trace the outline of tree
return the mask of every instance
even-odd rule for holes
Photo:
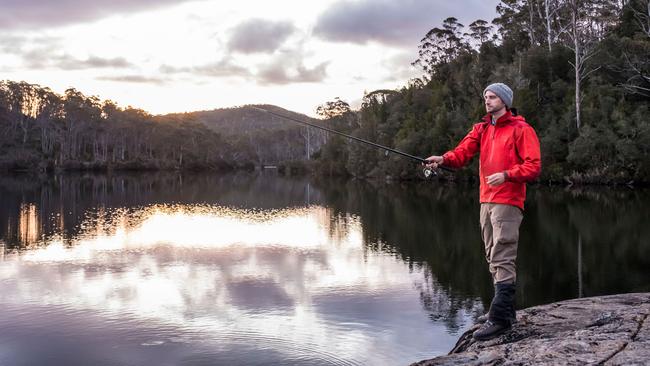
[[[552,51],[552,45],[558,40],[558,36],[564,33],[565,29],[556,29],[557,17],[560,10],[560,6],[557,0],[543,0],[544,4],[544,12],[542,15],[540,10],[540,16],[544,21],[546,36],[546,40],[549,54]]]
[[[469,27],[470,32],[465,34],[467,36],[474,40],[478,47],[476,48],[480,48],[480,46],[489,40],[493,27],[489,25],[489,23],[483,20],[479,19],[470,24]]]
[[[56,144],[58,132],[58,128],[63,118],[63,103],[60,97],[47,88],[39,88],[39,97],[41,101],[39,111],[35,118],[36,124],[40,129],[40,140],[41,150],[44,155],[49,158],[54,157],[57,148]]]
[[[101,120],[101,104],[98,98],[94,96],[88,97],[73,88],[70,88],[65,91],[65,96],[63,102],[63,110],[65,115],[63,132],[60,143],[61,149],[61,162],[69,159],[76,160],[84,157],[86,144],[90,142],[90,137],[85,133],[92,129]]]
[[[526,48],[535,43],[532,33],[528,8],[523,0],[503,0],[497,5],[496,9],[499,16],[493,20],[493,23],[498,26],[498,32],[505,43],[512,43],[516,45],[516,48]]]
[[[636,0],[628,2],[622,13],[622,24],[616,35],[606,40],[605,48],[610,59],[606,61],[607,68],[615,73],[621,80],[619,85],[627,93],[632,95],[650,97],[650,59],[648,55],[650,51],[650,3],[646,0]]]
[[[342,116],[351,111],[350,105],[346,102],[342,100],[337,96],[333,101],[329,101],[322,105],[318,105],[316,113],[319,115],[327,119]]]
[[[564,0],[563,5],[565,9],[566,21],[565,45],[574,52],[574,61],[570,62],[574,70],[575,102],[575,116],[576,128],[580,132],[581,122],[581,115],[582,85],[589,75],[601,68],[599,67],[592,67],[587,63],[598,51],[598,42],[603,39],[606,33],[615,21],[613,15],[613,4],[606,0]]]
[[[628,3],[630,3],[630,7],[634,13],[634,17],[639,27],[647,37],[650,37],[650,1],[646,0],[633,0]]]
[[[39,89],[37,85],[31,84],[25,82],[15,83],[11,82],[4,85],[8,91],[7,95],[8,109],[14,122],[15,128],[20,130],[21,134],[21,142],[23,147],[27,141],[29,133],[34,125],[35,118],[39,113],[41,106],[41,101],[39,97]]]
[[[418,58],[411,65],[421,67],[428,75],[435,76],[439,66],[449,63],[462,53],[467,52],[470,48],[468,44],[462,39],[462,30],[464,26],[454,17],[449,17],[443,21],[442,28],[433,28],[422,38],[418,47]]]

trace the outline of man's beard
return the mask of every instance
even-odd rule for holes
[[[501,106],[501,108],[495,109],[491,109],[488,107],[486,107],[487,113],[491,114],[495,114],[499,112],[505,108],[505,104],[504,106]]]

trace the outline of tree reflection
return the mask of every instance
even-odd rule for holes
[[[650,264],[647,254],[650,250],[650,227],[645,223],[650,222],[650,193],[646,190],[613,189],[568,190],[555,188],[533,187],[529,190],[525,217],[521,228],[518,262],[518,307],[520,308],[577,297],[649,290],[650,275],[646,269]],[[428,287],[421,290],[423,306],[430,310],[432,318],[449,320],[452,329],[459,309],[477,311],[472,299],[479,297],[487,307],[492,295],[492,286],[483,255],[483,250],[478,227],[478,193],[474,187],[429,185],[425,184],[405,186],[393,185],[374,186],[356,181],[319,185],[325,195],[325,199],[337,215],[350,212],[360,218],[363,229],[364,240],[369,248],[394,253],[413,266],[426,265],[431,273]],[[450,303],[443,304],[435,299],[442,291]],[[580,265],[580,273],[574,269]]]
[[[4,200],[0,210],[0,236],[6,243],[8,249],[20,249],[37,245],[45,239],[59,234],[66,240],[79,234],[82,222],[101,209],[129,209],[158,204],[217,204],[229,207],[263,210],[270,210],[291,207],[303,207],[321,202],[320,192],[312,190],[307,192],[305,179],[289,179],[271,175],[231,174],[227,175],[207,174],[158,173],[140,174],[68,174],[51,176],[7,175],[0,178],[0,196]]]
[[[492,286],[483,253],[478,224],[477,187],[439,184],[375,185],[352,180],[315,180],[287,178],[275,175],[232,174],[228,175],[153,173],[146,174],[96,175],[92,174],[60,175],[51,177],[7,176],[0,177],[0,197],[4,198],[0,211],[0,253],[24,250],[57,241],[65,248],[71,247],[80,236],[114,234],[117,227],[133,224],[115,220],[136,221],[143,208],[158,205],[213,205],[264,212],[277,212],[287,208],[324,207],[317,218],[332,242],[339,242],[354,229],[359,227],[366,261],[373,255],[379,254],[398,259],[414,272],[424,272],[422,278],[413,281],[413,287],[418,291],[421,305],[432,320],[443,322],[450,331],[460,330],[469,315],[477,316],[492,298]],[[556,188],[533,187],[529,192],[524,221],[521,228],[518,264],[518,304],[520,308],[574,297],[650,290],[649,279],[650,225],[650,192],[641,190],[568,190]],[[232,287],[234,292],[257,288],[245,279],[241,279]],[[289,302],[277,291],[270,294],[278,303]],[[274,270],[283,274],[282,267],[292,265],[294,258]],[[310,263],[318,265],[324,260],[313,257]]]
[[[429,313],[431,319],[444,321],[450,330],[457,330],[462,323],[461,312],[478,315],[482,310],[481,303],[476,300],[480,298],[485,302],[491,300],[491,287],[489,275],[486,269],[478,228],[478,216],[477,191],[467,187],[441,186],[373,186],[359,182],[347,181],[339,185],[329,184],[323,188],[326,201],[336,214],[347,212],[360,217],[365,244],[371,249],[392,253],[408,263],[410,267],[424,266],[428,274],[419,288],[422,305]]]

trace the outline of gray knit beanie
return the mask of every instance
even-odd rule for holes
[[[496,94],[503,102],[508,108],[512,108],[513,98],[513,92],[510,87],[503,83],[493,83],[486,87],[483,93],[483,97],[488,90]]]

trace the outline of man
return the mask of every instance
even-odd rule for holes
[[[512,324],[516,320],[515,303],[516,258],[520,224],[523,217],[524,202],[526,195],[526,182],[532,181],[540,174],[541,166],[539,141],[533,128],[512,110],[513,92],[508,86],[502,83],[496,83],[488,86],[483,93],[484,101],[487,113],[482,122],[476,124],[455,149],[440,156],[429,156],[427,166],[434,169],[441,165],[453,168],[459,168],[467,164],[475,154],[480,151],[480,222],[482,238],[485,245],[485,253],[495,288],[495,294],[484,324],[473,335],[476,340],[490,340],[510,329]]]

